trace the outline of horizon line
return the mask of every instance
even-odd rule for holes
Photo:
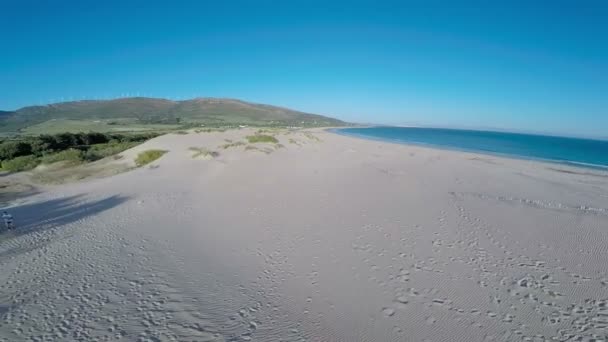
[[[44,104],[33,104],[24,106],[11,110],[0,109],[0,112],[10,113],[14,113],[22,109],[30,107],[41,107],[76,102],[99,101],[109,101],[125,99],[143,99],[164,100],[174,102],[190,101],[200,99],[233,100],[252,104],[265,105],[269,105],[275,107],[299,112],[326,116],[343,121],[347,123],[364,126],[375,126],[414,128],[443,129],[458,130],[468,130],[484,132],[492,132],[522,134],[557,137],[581,139],[608,141],[608,136],[603,136],[580,134],[571,134],[552,131],[538,131],[525,129],[479,126],[457,125],[453,126],[447,125],[446,126],[430,124],[416,124],[369,122],[350,122],[330,114],[320,113],[314,113],[280,105],[274,105],[255,101],[245,100],[233,97],[196,96],[187,98],[179,96],[177,97],[160,97],[141,95],[138,92],[136,96],[103,97],[95,98],[86,98],[64,101],[63,100],[55,102],[52,99]]]

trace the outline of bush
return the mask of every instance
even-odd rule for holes
[[[158,159],[168,152],[164,150],[148,150],[146,151],[140,152],[137,156],[135,160],[136,165],[139,167],[150,163]]]
[[[5,160],[27,155],[31,154],[32,149],[30,144],[24,142],[18,141],[7,141],[0,144],[0,159]]]
[[[4,160],[2,163],[2,167],[5,171],[14,172],[24,171],[32,169],[36,167],[39,163],[38,159],[32,155],[17,157],[13,159],[9,160]]]
[[[274,137],[269,135],[259,134],[255,134],[257,135],[248,136],[246,137],[250,144],[251,143],[278,143],[278,140]]]
[[[75,149],[69,149],[63,151],[43,156],[39,161],[44,164],[49,164],[62,161],[79,162],[83,161],[83,152],[79,150]]]

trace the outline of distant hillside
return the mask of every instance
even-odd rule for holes
[[[50,105],[25,107],[13,112],[0,112],[0,131],[4,132],[17,131],[52,120],[101,121],[111,124],[171,124],[175,125],[200,124],[216,126],[242,124],[256,125],[325,126],[338,126],[345,125],[343,121],[327,117],[269,105],[251,103],[233,99],[200,98],[182,101],[174,101],[162,99],[137,97],[112,100],[91,100],[59,103]]]

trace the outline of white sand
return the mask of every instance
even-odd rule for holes
[[[608,174],[547,164],[369,141],[316,131],[319,142],[300,133],[278,136],[284,146],[269,154],[242,148],[218,149],[225,139],[240,140],[252,131],[162,136],[128,152],[127,157],[147,148],[163,148],[171,151],[153,165],[108,178],[50,188],[11,209],[21,234],[0,240],[0,341],[90,341],[94,340],[153,341],[571,341],[608,339]],[[207,148],[221,152],[216,159],[191,159],[190,146]]]

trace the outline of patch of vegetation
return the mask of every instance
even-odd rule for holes
[[[52,135],[45,135],[25,137],[20,137],[4,141],[0,145],[0,159],[11,159],[18,156],[27,155],[31,154],[39,157],[46,154],[53,153],[73,148],[75,149],[86,150],[93,145],[110,143],[131,142],[143,142],[159,135],[155,133],[126,134],[88,132],[90,133],[63,133]]]
[[[247,139],[249,143],[278,143],[278,141],[274,136],[261,134],[254,134],[256,135],[247,136],[246,139]]]
[[[289,141],[290,144],[294,144],[300,146],[302,145],[296,140],[292,138],[290,138]]]
[[[32,146],[26,142],[20,141],[7,141],[0,144],[0,160],[12,159],[17,157],[24,156],[32,154]]]
[[[321,139],[320,139],[316,136],[309,132],[304,132],[304,135],[309,139],[317,142],[321,142]]]
[[[3,160],[1,165],[3,170],[11,172],[17,172],[30,170],[34,168],[39,164],[39,159],[32,155],[28,155],[26,156],[22,156],[18,157],[8,160]]]
[[[140,144],[140,142],[113,142],[111,143],[91,145],[88,149],[82,150],[71,148],[60,152],[43,155],[40,159],[41,164],[50,164],[62,161],[67,161],[71,165],[80,164],[78,163],[96,161],[107,157],[114,156],[113,160],[117,160],[123,157],[117,154]]]
[[[280,132],[281,130],[282,132],[282,128],[265,128],[261,129],[258,129],[256,132],[256,134],[264,134],[266,133],[271,134],[275,134]]]
[[[109,164],[105,163],[101,164],[89,163],[81,163],[81,164],[66,168],[63,165],[57,164],[50,165],[43,168],[39,167],[33,170],[29,179],[36,183],[45,184],[61,184],[96,177],[105,177],[110,176],[131,170],[132,168],[125,164]]]
[[[63,161],[69,162],[71,164],[77,164],[82,162],[84,158],[84,153],[80,150],[71,148],[66,150],[55,153],[45,155],[40,158],[40,162],[43,164],[50,164]]]
[[[164,131],[180,129],[180,126],[175,124],[157,124],[143,123],[139,122],[135,119],[121,118],[114,120],[93,120],[84,118],[79,120],[61,119],[53,119],[23,128],[20,132],[27,135],[56,134],[67,132],[73,133],[84,132],[136,132],[159,131]]]
[[[273,152],[273,150],[269,148],[265,148],[261,149],[255,146],[251,145],[247,145],[245,148],[245,151],[254,151],[261,152],[267,154],[269,154]]]
[[[234,147],[243,146],[245,145],[245,143],[241,141],[237,141],[237,142],[230,143],[222,145],[221,144],[221,148],[226,149]]]
[[[88,133],[63,133],[52,135],[43,135],[32,137],[20,137],[0,142],[0,161],[9,165],[5,170],[14,171],[22,169],[23,158],[16,161],[21,164],[14,167],[14,159],[27,156],[29,161],[35,159],[36,163],[50,164],[62,161],[68,161],[71,165],[83,162],[90,162],[114,155],[139,144],[158,135],[157,133],[131,134],[109,134],[90,132]],[[35,165],[28,162],[27,167]]]
[[[202,147],[190,147],[189,150],[193,152],[192,158],[204,157],[209,158],[215,158],[219,156],[219,152],[207,150],[209,149]]]
[[[93,145],[88,149],[84,155],[84,160],[89,161],[94,161],[102,159],[110,156],[114,156],[114,159],[117,160],[123,157],[118,154],[126,150],[136,146],[142,143],[138,141],[128,141],[126,142],[114,142],[110,143]]]
[[[139,167],[146,165],[160,158],[166,153],[169,151],[164,150],[160,150],[154,149],[152,150],[147,150],[139,153],[136,158],[135,161],[136,165]]]
[[[205,128],[203,129],[196,129],[195,132],[198,133],[203,133],[220,132],[224,132],[228,129],[222,128]]]

